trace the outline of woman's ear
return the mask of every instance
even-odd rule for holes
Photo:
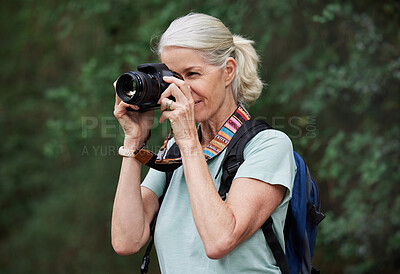
[[[229,86],[232,82],[235,76],[236,72],[237,64],[234,58],[230,57],[229,57],[226,63],[225,68],[225,86]]]

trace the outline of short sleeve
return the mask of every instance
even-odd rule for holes
[[[166,181],[166,177],[165,172],[158,171],[154,169],[150,168],[144,180],[141,185],[151,190],[156,194],[158,198],[162,195],[165,187]]]
[[[257,179],[273,185],[281,185],[287,188],[286,194],[281,204],[290,201],[294,178],[296,173],[296,166],[293,154],[293,148],[292,143],[288,136],[282,132],[277,130],[264,130],[256,135],[253,139],[249,141],[244,150],[244,161],[237,171],[235,178],[243,177]]]

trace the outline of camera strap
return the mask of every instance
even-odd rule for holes
[[[211,141],[207,146],[203,148],[203,152],[207,162],[212,159],[223,151],[229,143],[236,132],[244,122],[250,119],[250,115],[241,103],[240,103],[235,111],[226,121],[215,137]],[[138,151],[134,157],[141,163],[159,171],[168,172],[173,171],[182,165],[182,161],[181,157],[172,159],[164,158],[167,150],[167,145],[172,136],[172,128],[171,130],[157,154],[143,148]],[[199,126],[198,130],[200,140],[201,138],[201,131]],[[179,146],[173,146],[169,149],[179,149]],[[180,153],[175,153],[172,155],[180,155]]]

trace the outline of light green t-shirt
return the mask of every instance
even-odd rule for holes
[[[195,226],[191,210],[188,191],[182,166],[173,172],[174,173],[159,212],[155,232],[155,244],[159,262],[162,273],[171,274],[189,273],[194,274],[231,273],[280,273],[261,229],[222,259],[215,260],[207,257],[202,241]],[[265,130],[256,135],[246,146],[244,152],[244,161],[234,178],[245,177],[252,178],[273,184],[284,185],[287,189],[286,194],[282,202],[272,214],[273,228],[282,246],[284,247],[283,228],[296,170],[291,140],[283,133],[276,130]],[[151,169],[141,185],[151,189],[159,198],[163,192],[165,185],[165,173]],[[207,163],[217,191],[220,184],[221,172],[215,177],[225,153],[223,152]]]

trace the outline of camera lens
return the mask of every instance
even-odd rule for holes
[[[136,103],[139,98],[138,96],[145,90],[145,86],[143,83],[142,78],[140,74],[136,72],[129,72],[120,76],[117,82],[116,90],[118,95],[122,101],[129,103]]]
[[[135,95],[136,91],[136,85],[135,80],[134,82],[132,78],[130,82],[129,80],[124,83],[124,89],[123,91],[126,97],[130,99]]]

